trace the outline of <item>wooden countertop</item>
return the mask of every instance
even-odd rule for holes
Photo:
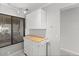
[[[32,35],[28,35],[24,37],[24,39],[28,39],[33,41],[34,42],[41,42],[45,40],[45,38],[40,36]]]

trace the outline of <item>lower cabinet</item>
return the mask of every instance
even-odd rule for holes
[[[40,43],[36,43],[28,39],[24,39],[24,53],[28,55],[29,56],[46,56],[46,45],[40,45]]]

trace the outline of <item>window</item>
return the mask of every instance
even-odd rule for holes
[[[0,47],[7,45],[10,45],[11,43],[11,17],[2,15],[0,15]]]
[[[10,16],[8,15],[0,14],[0,47],[9,46],[7,45],[15,44],[19,42],[22,42],[23,41],[24,29],[24,19],[19,17]]]
[[[15,17],[14,16],[12,20],[13,24],[13,43],[15,43],[23,41],[23,19]]]

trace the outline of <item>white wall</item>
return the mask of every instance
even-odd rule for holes
[[[55,55],[59,55],[60,47],[60,42],[59,44],[60,40],[60,9],[68,6],[69,6],[74,4],[70,4],[66,3],[66,4],[61,3],[63,4],[57,3],[53,4],[52,4],[43,8],[45,10],[46,10],[47,16],[46,20],[47,18],[46,23],[47,26],[46,31],[46,36],[49,41],[48,50],[48,55],[51,56]],[[26,26],[27,26],[26,28],[26,30],[28,26],[29,26],[27,22],[29,21],[29,20],[25,22],[27,23]],[[28,15],[27,18],[29,18]],[[27,30],[26,33],[27,35]],[[27,20],[27,19],[26,18],[26,20]]]
[[[50,56],[54,55],[57,56],[55,55],[60,55],[59,51],[60,53],[60,9],[68,6],[72,5],[74,4],[66,4],[68,3],[64,4],[63,3],[61,4],[57,4],[59,3],[55,4],[52,4],[44,8],[47,10],[47,30],[46,34],[49,41],[48,50],[48,55],[52,55]]]
[[[79,7],[74,7],[76,8],[73,8],[61,11],[61,48],[67,51],[68,52],[70,52],[74,54],[79,55]]]
[[[58,52],[59,47],[60,33],[60,18],[59,20],[60,16],[59,13],[60,15],[60,13],[58,9],[54,9],[54,7],[50,6],[49,8],[48,6],[47,13],[47,37],[49,41],[50,39],[49,46],[49,50],[48,48],[49,52],[48,51],[49,54],[47,55],[58,55],[59,51]]]
[[[9,55],[16,55],[18,53],[23,52],[23,42],[21,43],[9,46],[2,48],[0,48],[0,56],[2,55],[6,55],[4,56]],[[5,4],[1,5],[3,4],[0,4],[0,13],[1,13],[14,16],[20,17],[24,17],[24,14],[20,13],[19,15],[16,11],[16,10],[13,9]],[[18,11],[18,10],[17,9],[17,11]]]
[[[5,3],[1,3],[3,4],[0,3],[0,14],[1,13],[14,16],[23,17],[24,17],[24,15],[21,11],[23,10],[15,9],[14,8],[9,6]],[[19,11],[21,13],[16,12]]]

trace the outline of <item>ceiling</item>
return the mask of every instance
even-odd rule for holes
[[[28,11],[31,12],[35,10],[44,6],[48,4],[49,3],[8,3],[8,5],[9,5],[16,8],[20,8],[24,10],[26,9],[30,10]]]
[[[63,3],[65,4],[61,3],[0,3],[2,5],[4,5],[14,10],[16,10],[16,12],[20,13],[24,13],[25,9],[29,9],[28,10],[27,14],[30,13],[35,10],[39,8],[47,9],[50,5],[51,6],[56,8],[57,6],[58,8],[62,7],[61,8],[65,5],[67,4],[68,6],[68,3]],[[70,4],[72,5],[73,4],[69,3]],[[55,7],[55,6],[56,6],[56,7]]]
[[[33,11],[39,8],[41,8],[48,5],[49,4],[51,3],[0,3],[0,5],[4,5],[14,10],[19,10],[24,13],[24,12],[27,8],[28,10],[27,14],[32,12]]]
[[[35,9],[40,7],[46,4],[47,3],[8,3],[11,4],[13,6],[17,7],[18,8],[27,9],[25,8],[31,9]]]

